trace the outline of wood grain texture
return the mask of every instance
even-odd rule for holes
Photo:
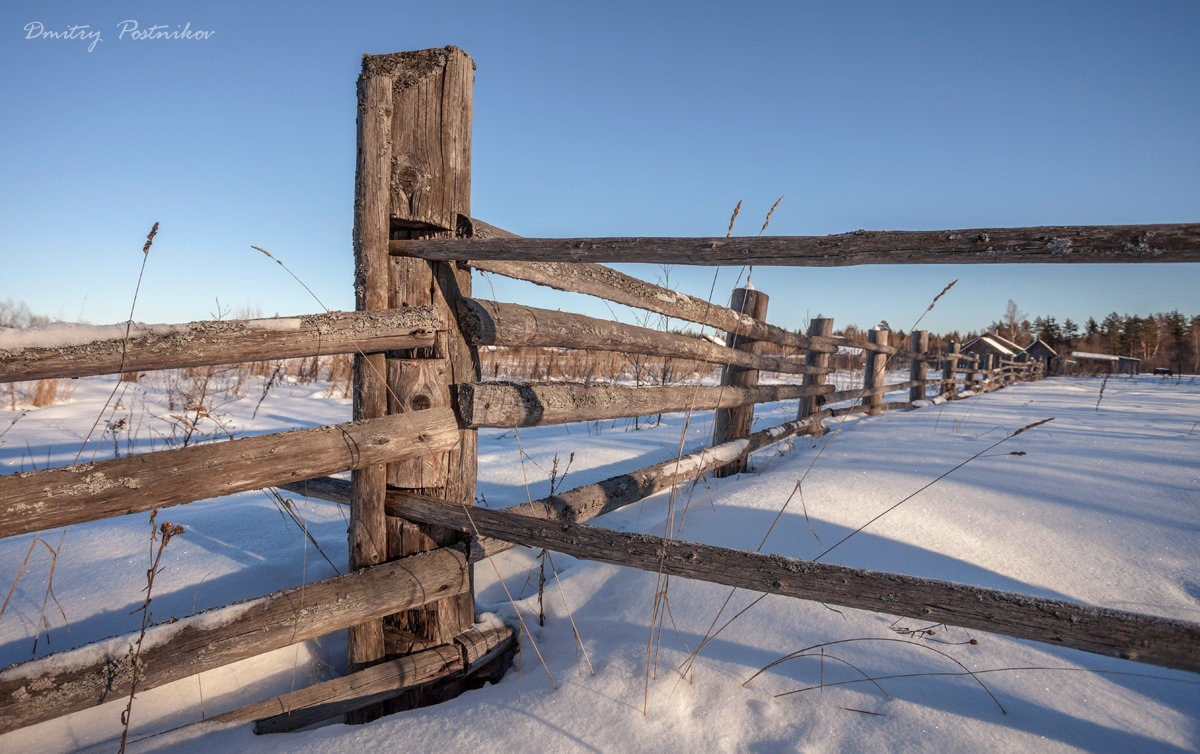
[[[826,236],[773,236],[718,238],[650,238],[483,239],[464,241],[414,241],[392,243],[391,253],[433,259],[452,259],[710,265],[845,266],[869,264],[923,264],[1200,262],[1200,224],[1176,224],[1107,226],[1056,226],[925,231],[860,231]]]
[[[448,239],[457,235],[461,218],[469,218],[471,203],[471,138],[473,106],[474,63],[462,49],[451,47],[368,57],[363,65],[365,73],[384,74],[394,79],[393,98],[390,233],[396,239]],[[464,339],[457,324],[458,301],[471,293],[470,271],[453,262],[393,258],[388,271],[387,290],[391,306],[432,305],[447,325],[433,348],[391,354],[409,361],[392,363],[394,409],[415,399],[439,405],[448,399],[448,384],[479,381],[478,354]],[[476,431],[462,428],[458,442],[450,451],[388,466],[387,484],[445,500],[470,504],[474,502],[477,466]],[[473,595],[465,594],[387,619],[388,628],[412,635],[417,642],[446,643],[474,622]],[[389,552],[404,555],[458,542],[459,533],[395,520],[388,523]],[[421,366],[421,360],[438,362]]]
[[[371,72],[364,57],[363,71],[358,80],[357,149],[353,239],[355,263],[356,311],[374,311],[388,308],[388,260],[387,246],[390,235],[389,191],[392,159],[393,78],[385,73]],[[359,467],[350,476],[353,491],[348,536],[350,566],[355,568],[381,563],[387,558],[387,533],[383,502],[387,468],[381,464]],[[360,354],[355,357],[353,415],[356,420],[382,417],[387,414],[385,358],[383,354]],[[347,639],[350,669],[359,669],[382,659],[385,653],[382,622],[373,621],[349,628]]]
[[[680,358],[753,369],[791,374],[810,374],[816,369],[794,361],[757,355],[720,346],[698,338],[653,330],[575,314],[484,300],[467,299],[460,314],[460,322],[468,339],[475,345],[542,346],[617,351]]]
[[[584,559],[740,588],[973,629],[1181,670],[1200,672],[1200,624],[949,582],[672,540],[645,534],[619,532],[565,521],[549,522],[507,511],[476,509],[469,512],[434,500],[410,497],[389,499],[389,507],[411,517],[532,547],[545,548]]]
[[[447,549],[391,562],[335,578],[279,592],[257,599],[155,626],[148,631],[138,662],[138,690],[145,690],[289,645],[311,639],[449,594],[470,590],[467,558],[460,552]],[[114,700],[114,716],[127,696],[135,665],[128,649],[136,634],[12,666],[0,672],[0,732],[5,732]]]
[[[0,476],[0,536],[8,536],[175,505],[328,474],[449,447],[458,442],[458,425],[451,408],[445,407],[403,415],[260,436],[124,457],[110,460]]]
[[[357,352],[369,353],[396,348],[412,348],[432,344],[440,323],[432,307],[367,312],[333,312],[289,318],[194,322],[183,325],[134,325],[130,337],[106,338],[85,344],[56,347],[33,347],[0,351],[0,382],[81,376],[212,365]]]
[[[536,426],[603,419],[631,417],[690,410],[706,410],[785,400],[833,392],[832,386],[773,385],[746,387],[630,387],[604,384],[554,383],[512,383],[489,382],[453,385],[455,410],[465,426],[505,428]]]
[[[590,295],[675,318],[710,326],[728,332],[738,332],[750,339],[801,348],[810,347],[810,338],[757,320],[747,314],[647,282],[601,265],[581,262],[528,262],[471,260],[467,264],[475,269],[535,283],[559,290]],[[831,344],[811,344],[816,348],[832,352],[837,347]]]
[[[811,415],[819,409],[828,399],[815,395],[801,398],[798,406],[797,419],[803,419]],[[808,332],[810,338],[819,338],[831,336],[833,329],[833,319],[818,317],[810,321]],[[805,361],[806,365],[820,369],[827,369],[830,365],[830,357],[828,353],[810,349],[805,353]],[[824,386],[826,382],[826,376],[822,374],[811,374],[803,376],[803,386]],[[820,422],[816,422],[809,428],[809,434],[818,435],[822,434],[822,426]]]
[[[545,498],[520,504],[508,510],[532,517],[580,522],[589,520],[638,501],[674,485],[691,483],[702,475],[754,451],[805,432],[812,424],[837,412],[822,410],[804,419],[784,423],[755,433],[744,439],[705,449],[638,470],[615,476],[594,484],[586,485]],[[350,497],[349,485],[343,480],[324,477],[279,485],[289,491],[342,504],[348,504]],[[402,516],[401,509],[388,502],[388,515]],[[401,499],[405,493],[393,490],[387,494],[390,501]],[[471,561],[483,558],[483,552],[477,547],[471,550]],[[496,553],[512,546],[500,543]]]
[[[735,406],[717,409],[715,413],[712,444],[718,445],[746,437],[750,434],[754,416],[753,403],[744,403]],[[770,298],[764,293],[752,288],[737,288],[732,291],[730,308],[737,312],[747,315],[760,322],[765,320]],[[721,385],[736,388],[747,388],[758,386],[759,370],[725,364],[722,369]],[[761,356],[763,344],[746,336],[736,330],[726,335],[726,347],[757,356]],[[746,471],[747,458],[743,456],[732,463],[714,470],[717,477],[727,477]]]
[[[454,46],[363,57],[363,78],[385,78],[391,81],[395,108],[390,127],[392,163],[387,194],[392,228],[422,231],[456,231],[458,214],[469,215],[473,102],[474,62],[466,52]]]

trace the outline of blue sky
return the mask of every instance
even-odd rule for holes
[[[361,55],[457,44],[476,59],[473,215],[528,236],[723,235],[735,202],[745,200],[735,233],[755,234],[774,199],[785,195],[768,232],[788,236],[854,230],[1186,222],[1200,221],[1200,2],[827,3],[603,3],[403,2],[314,3],[148,2],[6,2],[0,12],[0,95],[7,111],[0,122],[2,298],[24,301],[36,312],[104,324],[128,315],[146,232],[155,220],[163,224],[149,260],[134,318],[162,322],[209,318],[220,306],[291,315],[320,309],[302,288],[249,245],[263,246],[281,259],[332,309],[353,307],[351,242],[356,79]],[[884,319],[906,330],[946,282],[961,281],[922,324],[932,330],[977,329],[1000,317],[1010,297],[1026,312],[1080,320],[1109,312],[1200,311],[1200,265],[997,266],[756,269],[752,282],[771,296],[769,320],[793,329],[819,313],[866,327]],[[476,283],[477,294],[606,316],[605,305],[497,281]],[[120,23],[213,31],[208,40],[119,39]],[[706,298],[714,283],[714,269],[676,267],[669,271],[671,285]],[[27,38],[34,23],[54,32],[85,24],[102,37],[90,53],[88,39]],[[723,302],[742,270],[721,269],[713,298]],[[652,281],[663,274],[657,267],[624,268]]]

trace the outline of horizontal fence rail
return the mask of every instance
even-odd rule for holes
[[[694,337],[664,332],[575,314],[484,300],[466,300],[460,315],[460,324],[471,345],[536,346],[617,351],[700,361],[791,374],[808,374],[827,373],[833,370],[806,366],[798,361],[756,355],[722,346]]]
[[[436,331],[443,326],[432,306],[365,312],[339,312],[284,318],[196,322],[180,325],[132,325],[127,339],[124,325],[96,327],[50,325],[46,327],[0,335],[0,382],[85,376],[90,375],[238,363],[296,357],[428,347],[434,344]],[[61,344],[41,345],[58,340]]]
[[[509,508],[512,512],[537,518],[583,522],[634,503],[656,493],[680,484],[689,483],[706,473],[746,457],[750,453],[786,439],[807,432],[823,418],[836,415],[834,411],[824,410],[806,418],[781,424],[742,438],[590,484]],[[350,504],[350,485],[346,481],[327,477],[278,485],[289,491],[342,504]],[[402,517],[400,500],[403,493],[388,491],[385,506],[389,514]],[[514,546],[504,543],[497,548],[489,546],[489,551],[496,552]],[[472,550],[472,560],[478,560],[483,554],[477,550]]]
[[[505,510],[467,509],[437,500],[407,495],[397,507],[407,519],[478,533],[527,546],[544,548],[590,560],[752,590],[968,628],[1187,671],[1200,672],[1200,624],[931,579],[868,570],[674,540],[644,534],[619,532],[563,521],[549,523]]]
[[[714,386],[629,387],[605,384],[553,383],[529,383],[521,384],[491,382],[453,385],[459,417],[466,426],[503,428],[524,427],[650,415],[680,411],[725,408],[833,393],[833,386],[774,385],[750,387]]]
[[[846,266],[870,264],[932,264],[1200,262],[1200,224],[1164,224],[1158,225],[1068,226],[968,229],[933,231],[861,231],[825,236],[773,236],[718,238],[522,238],[393,240],[388,243],[390,254],[436,260],[497,260],[708,265]]]
[[[447,450],[458,444],[458,424],[449,406],[373,419],[141,454],[103,461],[0,476],[0,538],[221,496],[412,456]]]
[[[470,589],[470,577],[465,554],[452,549],[439,549],[234,605],[205,612],[148,629],[138,661],[138,689],[146,690],[244,659],[310,639]],[[0,734],[116,699],[126,699],[134,670],[129,648],[138,638],[134,635],[51,655],[0,671]]]

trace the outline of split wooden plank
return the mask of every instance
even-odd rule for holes
[[[470,589],[469,567],[463,552],[447,549],[382,564],[374,567],[155,626],[148,631],[138,661],[138,689],[145,690],[335,631]],[[130,635],[52,655],[0,670],[0,734],[127,696],[135,665],[128,648],[138,637]]]
[[[460,323],[473,345],[539,346],[618,351],[687,359],[790,374],[823,373],[820,369],[780,358],[761,356],[720,346],[698,338],[653,330],[575,314],[505,303],[467,299],[460,314]]]
[[[454,238],[471,205],[471,140],[475,62],[460,48],[450,46],[364,58],[364,75],[385,74],[395,80],[390,181],[392,194],[391,237],[412,239]],[[389,354],[389,372],[396,401],[391,410],[406,411],[422,405],[449,405],[449,384],[480,380],[478,353],[463,337],[456,318],[461,298],[471,295],[471,272],[457,262],[391,257],[386,286],[391,306],[433,305],[447,324],[433,348]],[[474,504],[477,472],[477,439],[474,429],[460,428],[458,444],[448,451],[388,465],[387,484],[456,503]],[[465,594],[387,619],[389,626],[425,642],[445,643],[475,622],[472,595]],[[396,520],[387,521],[389,555],[407,555],[460,541],[459,533]],[[425,699],[414,694],[405,701],[414,705],[425,703]]]
[[[465,426],[506,428],[536,426],[603,419],[642,416],[680,411],[728,408],[832,393],[832,386],[771,385],[748,387],[680,386],[658,387],[630,387],[604,384],[554,383],[511,383],[490,382],[453,385],[458,415]]]
[[[449,448],[458,441],[458,425],[451,408],[445,407],[401,415],[136,455],[110,460],[0,476],[0,538],[200,500],[361,467],[411,455]]]
[[[984,631],[1191,672],[1200,672],[1200,624],[956,583],[666,539],[648,534],[619,532],[565,521],[547,522],[505,510],[476,509],[469,511],[431,499],[398,496],[389,499],[389,507],[409,517],[532,547],[545,548],[584,559],[734,587]]]
[[[179,325],[131,325],[127,340],[124,326],[93,327],[52,325],[17,333],[23,341],[36,339],[39,344],[65,337],[71,344],[48,346],[34,344],[9,347],[0,337],[0,382],[75,377],[113,373],[226,364],[343,353],[363,353],[431,345],[441,323],[431,306],[370,312],[339,312],[283,318],[195,322]]]
[[[450,259],[710,265],[844,266],[872,264],[1109,263],[1167,263],[1200,262],[1200,224],[1178,224],[1103,226],[1056,226],[925,231],[858,231],[826,236],[702,238],[548,238],[455,240],[451,241],[393,241],[389,246],[391,253],[433,259]]]

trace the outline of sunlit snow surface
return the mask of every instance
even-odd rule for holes
[[[655,574],[552,556],[595,675],[579,655],[557,583],[547,582],[545,628],[536,627],[536,553],[521,547],[476,566],[478,608],[514,622],[518,607],[533,630],[515,669],[501,682],[442,705],[352,727],[335,724],[297,733],[256,737],[249,726],[154,733],[331,676],[343,668],[342,634],[290,648],[137,695],[130,750],[327,752],[406,751],[951,751],[1194,751],[1200,748],[1200,676],[938,625],[933,636],[901,642],[892,617],[769,596],[707,644],[686,682],[674,670],[700,642],[730,590],[673,578],[668,590],[670,609],[647,681],[647,649],[656,583]],[[1050,379],[946,404],[848,419],[823,439],[793,439],[755,455],[756,472],[682,489],[673,501],[684,539],[754,550],[799,480],[804,481],[763,548],[768,552],[811,558],[871,518],[1020,427],[1052,416],[1055,420],[1001,444],[911,499],[826,556],[825,561],[956,581],[1200,622],[1200,379],[1111,378],[1100,397],[1100,379]],[[328,577],[335,572],[265,493],[255,492],[160,510],[158,517],[186,528],[166,549],[150,609],[158,622]],[[33,647],[51,562],[49,548],[37,543],[0,624],[0,665],[137,631],[150,554],[148,513],[69,527],[54,570],[54,594],[70,622],[69,632],[53,599],[44,608],[49,627]],[[480,430],[480,494],[492,508],[546,495],[556,453],[562,490],[697,450],[711,431],[711,411],[684,423],[683,415],[582,424],[513,432]],[[0,410],[0,467],[6,473],[72,462],[115,382],[111,377],[80,380],[70,402],[40,409]],[[231,433],[245,435],[347,420],[350,404],[321,385],[275,385],[251,418],[264,386],[259,378],[214,413]],[[163,448],[171,414],[162,382],[123,385],[119,408],[100,422],[82,459]],[[0,751],[116,750],[123,700],[0,737]],[[288,495],[333,563],[345,571],[346,512],[338,506]],[[615,529],[663,534],[670,502],[663,493],[594,522]],[[29,535],[0,541],[5,594],[34,540]],[[961,672],[940,651],[979,674],[1006,712],[970,676],[931,675],[864,683],[862,677]],[[796,418],[794,401],[758,408],[756,429]],[[825,655],[791,660],[742,685],[755,671],[783,655],[826,642]],[[738,592],[717,625],[756,596]],[[496,578],[497,568],[519,603],[509,604]],[[528,645],[536,640],[558,689]],[[55,548],[63,534],[57,529],[40,537]],[[823,681],[827,688],[776,697]]]

